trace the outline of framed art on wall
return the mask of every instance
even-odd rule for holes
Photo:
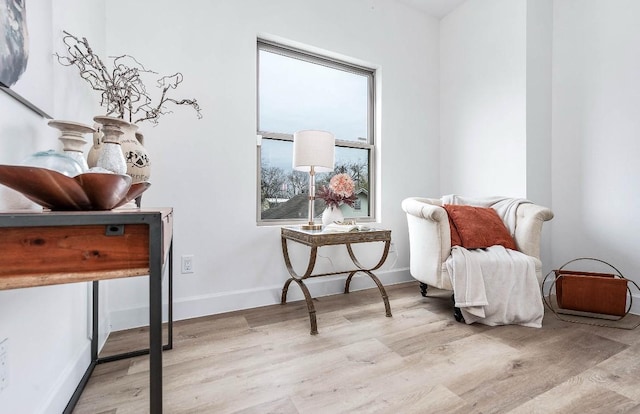
[[[52,28],[52,5],[51,0],[0,0],[0,89],[34,112],[45,118],[51,118],[53,99],[52,81],[53,73]]]

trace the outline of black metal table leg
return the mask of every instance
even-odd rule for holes
[[[76,405],[94,370],[96,365],[134,357],[146,355],[150,354],[150,349],[157,345],[152,341],[156,332],[150,332],[150,348],[148,348],[102,357],[98,357],[99,317],[99,281],[92,281],[92,326],[91,349],[91,361],[81,380],[64,410],[62,414],[71,414]],[[167,344],[160,345],[162,350],[169,350],[173,348],[173,241],[171,241],[168,253],[168,320],[167,327],[168,333]],[[160,329],[162,329],[161,292],[161,286],[162,274],[160,273],[157,278],[159,281],[159,286],[155,283],[150,282],[150,304],[151,302],[151,297],[159,297],[160,303],[159,307]],[[150,308],[150,331],[151,329],[151,319],[157,322],[158,314],[152,310],[159,306],[155,301]],[[162,412],[162,406],[160,401],[159,411],[150,410],[150,412]],[[160,343],[162,343],[161,332],[160,333]],[[160,381],[160,390],[163,385]],[[149,277],[152,277],[151,270]]]

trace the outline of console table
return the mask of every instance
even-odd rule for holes
[[[383,285],[373,272],[384,264],[388,255],[391,241],[391,231],[375,229],[364,231],[354,231],[341,233],[337,232],[326,232],[322,230],[303,230],[299,227],[282,227],[281,232],[281,241],[284,260],[290,277],[285,283],[282,291],[281,304],[285,305],[289,285],[293,282],[297,283],[303,292],[308,309],[311,327],[310,334],[314,335],[318,333],[315,308],[309,291],[303,281],[308,278],[342,274],[349,274],[346,280],[344,294],[348,293],[352,277],[358,272],[362,272],[368,275],[376,284],[381,294],[384,304],[387,318],[392,316],[387,295]],[[317,256],[318,247],[330,245],[345,245],[349,255],[356,269],[317,274],[313,274]],[[369,243],[371,242],[384,242],[384,249],[380,259],[375,266],[368,268],[359,263],[350,245],[360,243]],[[287,244],[288,240],[302,244],[310,247],[309,261],[305,273],[301,276],[296,273],[291,264]]]
[[[93,325],[91,362],[64,412],[71,413],[96,364],[148,353],[150,360],[150,398],[149,413],[162,413],[162,270],[166,256],[169,262],[169,349],[171,345],[171,307],[173,212],[172,208],[100,211],[62,212],[47,211],[41,212],[14,212],[0,213],[0,252],[0,290],[69,283],[93,281]],[[97,283],[101,280],[139,276],[149,275],[149,310],[150,314],[149,349],[109,357],[102,360],[97,356]]]

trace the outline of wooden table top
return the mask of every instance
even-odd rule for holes
[[[152,224],[162,230],[157,233],[157,240],[165,255],[172,238],[172,208],[128,209],[105,211],[17,211],[0,213],[0,249],[3,253],[0,257],[0,290],[148,275],[150,270],[150,228]]]

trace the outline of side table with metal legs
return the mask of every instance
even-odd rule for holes
[[[351,280],[356,273],[361,272],[369,276],[377,285],[383,300],[387,318],[392,316],[387,294],[382,284],[373,271],[379,269],[384,263],[388,255],[391,241],[391,230],[381,230],[357,231],[342,233],[331,233],[318,230],[304,230],[294,227],[282,227],[281,232],[281,237],[283,256],[290,277],[285,283],[282,291],[281,304],[285,305],[289,286],[292,282],[296,282],[302,291],[308,308],[311,328],[310,334],[314,335],[318,333],[317,327],[316,312],[311,294],[303,281],[308,278],[342,274],[348,274],[345,284],[344,294],[349,293]],[[329,245],[345,245],[349,255],[356,269],[316,274],[312,274],[316,263],[318,247]],[[380,259],[375,266],[368,268],[360,263],[353,252],[352,244],[371,242],[384,242],[384,248]],[[287,243],[290,240],[310,247],[310,253],[307,267],[303,275],[298,275],[293,268],[290,258]]]

